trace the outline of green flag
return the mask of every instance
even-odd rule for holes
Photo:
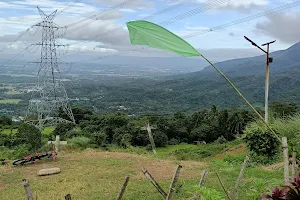
[[[132,44],[147,45],[154,48],[163,49],[186,57],[193,56],[200,56],[200,53],[192,46],[184,40],[178,36],[162,27],[153,23],[147,21],[139,20],[137,21],[128,22],[127,25],[130,35],[130,40]]]
[[[215,70],[223,76],[223,77],[237,93],[246,103],[257,115],[275,135],[280,141],[280,139],[271,128],[264,120],[264,119],[257,111],[252,105],[241,93],[230,80],[226,77],[224,73],[219,70],[216,66],[205,57],[201,54],[192,46],[187,42],[178,36],[164,28],[156,24],[147,21],[141,20],[126,22],[129,32],[131,44],[143,45],[147,45],[154,48],[166,50],[187,57],[196,56],[200,56],[204,58]]]

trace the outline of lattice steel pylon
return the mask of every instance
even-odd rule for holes
[[[57,10],[51,14],[47,15],[38,7],[39,12],[43,21],[35,25],[36,26],[42,27],[42,41],[36,44],[41,46],[41,57],[39,63],[39,68],[37,76],[37,97],[33,98],[29,101],[29,104],[25,119],[25,123],[31,124],[37,126],[41,131],[44,127],[57,125],[57,124],[62,122],[71,123],[75,123],[74,117],[71,109],[69,105],[69,100],[65,89],[62,81],[58,65],[57,58],[56,48],[64,45],[57,45],[55,39],[55,30],[58,30],[60,27],[56,25],[53,21],[55,17]],[[62,112],[68,119],[61,118],[59,115],[59,111],[64,111]]]

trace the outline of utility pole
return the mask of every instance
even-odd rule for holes
[[[251,40],[245,36],[243,37],[248,41],[254,46],[258,48],[263,51],[266,55],[267,56],[266,61],[266,72],[265,89],[265,122],[268,122],[268,103],[269,85],[269,63],[271,63],[273,62],[273,58],[269,57],[269,45],[275,42],[276,42],[276,40],[263,44],[262,45],[262,46],[266,46],[267,44],[267,50],[265,50],[263,49]]]
[[[57,59],[57,47],[65,45],[57,45],[55,38],[55,31],[61,28],[53,22],[57,12],[57,10],[53,12],[49,15],[47,15],[38,7],[37,7],[43,21],[34,26],[42,27],[42,41],[36,44],[41,47],[41,57],[39,62],[31,62],[34,63],[38,63],[39,67],[37,77],[37,85],[38,91],[33,99],[30,99],[27,113],[25,119],[25,123],[34,125],[41,130],[47,126],[53,126],[63,122],[66,123],[76,123],[70,106],[68,97],[62,81]],[[59,116],[60,111],[66,115],[67,119],[65,119]]]

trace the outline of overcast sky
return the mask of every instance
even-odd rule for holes
[[[69,27],[56,32],[56,36],[64,36],[57,42],[72,45],[64,50],[61,59],[71,59],[75,61],[84,61],[108,55],[153,56],[168,56],[173,55],[151,49],[140,51],[140,47],[130,45],[128,34],[125,23],[132,20],[145,19],[159,24],[181,36],[197,33],[202,33],[187,40],[209,58],[219,61],[242,57],[261,55],[261,52],[244,39],[244,34],[259,44],[277,39],[276,43],[271,46],[271,51],[285,49],[300,41],[300,28],[299,24],[300,6],[291,8],[278,13],[246,22],[233,25],[216,31],[215,27],[283,5],[294,1],[286,0],[83,0],[68,1],[64,0],[1,0],[0,5],[0,59],[13,58],[28,45],[40,41],[42,29],[30,28],[17,42],[13,42],[19,35],[33,25],[42,21],[36,6],[40,7],[47,15],[58,9],[57,15],[54,21],[57,25]],[[39,49],[29,48],[23,58],[37,59]],[[105,12],[110,7],[114,8]],[[20,55],[17,59],[23,59]]]

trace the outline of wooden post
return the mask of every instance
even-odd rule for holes
[[[23,183],[26,194],[28,200],[33,200],[31,191],[30,190],[29,182],[25,179],[23,179]]]
[[[296,173],[296,152],[293,152],[292,157],[292,175],[291,179],[294,179],[296,175],[295,171]]]
[[[208,175],[208,171],[207,170],[203,170],[199,185],[201,187],[203,187],[204,186]]]
[[[231,199],[228,193],[225,188],[225,187],[222,181],[221,180],[221,179],[218,174],[217,172],[216,174],[220,183],[222,187],[224,192],[226,195],[228,199],[228,200],[232,200]]]
[[[57,152],[58,152],[60,148],[59,149],[60,145],[67,145],[67,141],[60,141],[60,136],[58,135],[56,135],[56,137],[55,141],[48,141],[48,144],[50,144],[54,143],[56,153]]]
[[[150,126],[149,121],[148,124],[144,127],[141,128],[141,130],[147,130],[149,138],[152,148],[153,153],[156,154],[156,149],[154,140],[152,132],[152,129],[156,129],[154,127]]]
[[[121,200],[124,194],[129,181],[129,177],[127,176],[124,183],[118,196],[116,200]]]
[[[55,146],[55,151],[58,152],[59,151],[60,139],[60,135],[56,135]]]
[[[282,142],[283,152],[284,168],[284,184],[288,184],[289,182],[289,163],[288,148],[287,139],[286,137],[282,137]]]
[[[179,178],[180,170],[183,167],[180,165],[178,165],[173,177],[172,181],[170,185],[169,190],[167,195],[166,200],[171,200],[175,189],[176,184]]]
[[[247,155],[244,160],[244,162],[241,169],[239,176],[236,182],[236,184],[232,193],[231,199],[234,200],[239,186],[244,174],[245,170],[247,166],[247,162],[249,161],[249,157]]]
[[[72,199],[70,194],[68,194],[65,196],[65,200],[72,200]]]
[[[165,192],[155,180],[148,171],[144,168],[142,168],[142,171],[144,174],[150,181],[153,185],[164,198],[164,200],[167,196],[166,192]]]

